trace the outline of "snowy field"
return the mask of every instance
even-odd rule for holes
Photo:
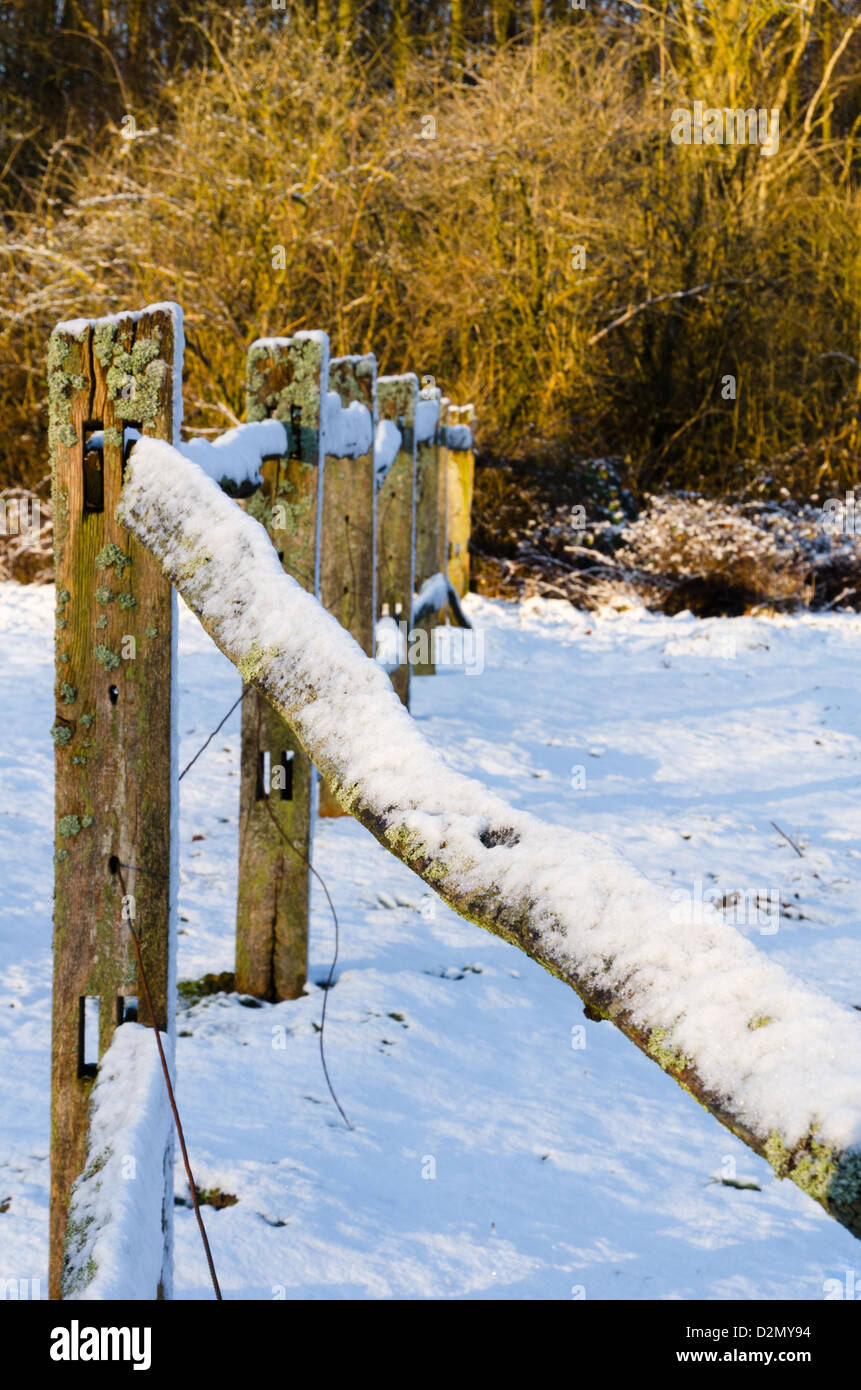
[[[314,889],[309,986],[303,1001],[250,1008],[235,996],[214,995],[179,1013],[178,1096],[198,1186],[236,1196],[234,1205],[203,1209],[225,1298],[824,1299],[826,1280],[860,1288],[857,1242],[789,1182],[779,1183],[770,1170],[607,1023],[589,1024],[574,993],[516,950],[456,917],[354,821],[321,822],[314,857],[339,911],[341,954],[326,1020],[326,1060],[353,1131],[344,1126],[327,1093],[319,1059],[319,1015],[333,948],[332,921],[320,889]],[[683,900],[716,895],[756,946],[842,1003],[861,1006],[861,782],[861,616],[837,615],[702,621],[634,613],[583,614],[563,602],[501,603],[469,597],[467,609],[486,649],[482,675],[451,670],[414,682],[413,714],[450,763],[524,809],[604,837]],[[0,584],[0,701],[8,733],[0,754],[0,1279],[47,1279],[53,773],[53,589]],[[237,710],[181,785],[180,979],[232,969],[237,857],[239,714]],[[180,602],[180,767],[185,765],[240,692],[239,676]],[[176,1296],[212,1297],[191,1208],[176,1207]],[[175,1194],[185,1203],[188,1191],[178,1162]]]

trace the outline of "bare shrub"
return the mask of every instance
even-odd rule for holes
[[[700,612],[705,606],[739,614],[760,603],[787,608],[807,604],[812,596],[809,559],[801,546],[791,519],[779,510],[771,516],[772,525],[764,524],[763,515],[750,516],[741,508],[705,498],[668,495],[650,498],[648,509],[625,529],[618,557],[624,567],[670,582],[664,605],[671,612],[687,606]]]
[[[38,491],[17,487],[11,487],[0,490],[0,580],[13,579],[22,582],[44,583],[53,580],[53,531],[50,499],[45,495],[48,479],[43,479]]]

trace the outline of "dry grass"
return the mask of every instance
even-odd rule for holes
[[[431,56],[412,61],[397,89],[381,80],[379,68],[320,46],[298,11],[280,34],[213,14],[204,67],[166,80],[154,110],[135,112],[136,139],[107,128],[86,155],[59,144],[24,209],[8,214],[0,239],[0,420],[0,483],[32,481],[45,471],[44,350],[54,321],[170,298],[183,303],[187,318],[186,420],[194,430],[219,431],[243,415],[243,355],[254,335],[324,326],[336,352],[375,350],[382,370],[432,373],[454,399],[477,401],[483,451],[532,458],[609,453],[630,456],[633,480],[654,490],[668,483],[725,492],[751,485],[838,489],[858,482],[861,309],[861,212],[851,146],[824,140],[824,100],[811,110],[797,95],[800,9],[777,22],[765,0],[729,0],[735,27],[725,24],[725,1],[698,7],[694,38],[649,20],[611,36],[590,22],[487,57],[470,83],[454,82]],[[669,142],[669,111],[681,100],[784,106],[780,154],[769,160],[750,147],[678,147]],[[738,381],[737,400],[724,401],[720,384],[728,373]],[[587,248],[584,269],[571,262],[575,245]]]

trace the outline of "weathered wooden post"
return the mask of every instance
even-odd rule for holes
[[[325,484],[322,511],[321,546],[321,603],[353,636],[368,656],[373,656],[376,613],[376,487],[374,457],[374,433],[376,426],[376,361],[373,354],[343,357],[330,361],[325,413]],[[334,817],[345,814],[323,781],[320,787],[320,815]]]
[[[63,1297],[64,1250],[81,1237],[67,1222],[70,1191],[86,1162],[89,1096],[98,1066],[119,1022],[133,1018],[174,1035],[176,847],[170,835],[176,798],[171,672],[176,606],[171,585],[150,553],[115,520],[130,430],[178,443],[181,417],[182,315],[177,305],[158,305],[140,312],[60,324],[52,334],[48,357],[57,605],[56,640],[55,803],[56,807],[50,1236],[50,1297]],[[173,1195],[172,1143],[168,1141],[162,1155],[164,1176],[162,1293],[170,1296]],[[155,1017],[149,1015],[137,974],[128,921],[138,931]]]
[[[392,421],[401,434],[401,444],[396,456],[378,485],[377,506],[377,618],[387,613],[398,625],[408,644],[415,575],[415,479],[416,471],[415,408],[418,397],[418,378],[413,374],[379,377],[377,384],[377,402],[379,419]],[[410,666],[406,649],[398,668],[390,672],[393,685],[405,706],[409,709]]]
[[[416,412],[417,461],[416,466],[416,563],[415,586],[417,590],[428,580],[445,570],[445,471],[441,466],[441,424],[442,400],[440,388],[433,386],[422,389]],[[445,609],[433,612],[413,625],[417,632],[413,675],[427,675],[434,673],[433,631]],[[427,635],[419,638],[419,631]]]
[[[470,575],[469,545],[474,474],[473,430],[475,415],[474,405],[449,407],[446,435],[448,454],[447,501],[448,569],[449,578],[457,594],[462,597],[468,592]]]
[[[448,396],[440,396],[440,412],[437,433],[438,475],[439,534],[438,553],[440,562],[439,571],[447,576],[448,544],[448,456],[447,431],[451,402]]]
[[[307,976],[310,863],[316,782],[314,770],[286,723],[256,690],[243,700],[242,717],[239,862],[235,977],[237,991],[271,1001],[301,997]],[[247,358],[246,417],[249,422],[275,417],[286,427],[289,454],[263,461],[263,485],[245,502],[245,509],[266,527],[285,569],[306,590],[320,596],[319,534],[323,481],[321,406],[326,390],[329,348],[327,335],[315,331],[284,339],[261,339],[252,344]]]

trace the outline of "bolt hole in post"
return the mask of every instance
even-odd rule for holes
[[[293,460],[300,460],[302,456],[301,447],[302,405],[293,403],[290,407],[290,418],[289,457]]]
[[[138,1001],[136,996],[117,996],[117,1003],[116,1020],[118,1025],[130,1022],[136,1022],[138,1019]]]
[[[126,467],[130,453],[134,445],[142,434],[142,422],[128,422],[124,425],[123,432],[123,454],[122,459],[123,475],[125,476]]]
[[[256,801],[269,799],[271,790],[279,790],[281,801],[291,801],[293,797],[293,768],[294,750],[282,750],[277,765],[273,773],[272,756],[270,750],[261,750],[258,754],[258,764]]]
[[[293,776],[294,750],[284,750],[281,754],[282,782],[280,793],[281,801],[293,801]]]
[[[108,689],[108,693],[110,701],[112,704],[116,705],[119,697],[119,691],[117,685],[110,685]]]
[[[268,799],[271,770],[271,755],[269,750],[261,750],[258,754],[258,771],[256,797],[257,801]]]
[[[79,996],[78,1030],[78,1079],[91,1079],[97,1075],[98,1063],[99,1023],[100,1000],[98,996]]]
[[[83,428],[83,507],[85,513],[100,513],[104,511],[103,439],[101,422],[91,420]]]
[[[118,872],[121,865],[118,856],[114,855],[111,855],[108,861],[108,867],[111,874],[115,876]]]

